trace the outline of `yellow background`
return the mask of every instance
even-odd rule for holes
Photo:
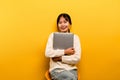
[[[118,0],[1,0],[0,3],[0,80],[45,80],[44,76],[45,72],[48,68],[48,61],[49,61],[44,55],[45,47],[47,40],[48,37],[51,32],[56,31],[56,19],[59,14],[63,12],[69,13],[71,16],[73,24],[72,27],[71,31],[74,33],[78,34],[80,38],[82,47],[82,56],[81,61],[78,65],[79,69],[79,73],[81,76],[81,80],[120,80],[120,1]]]

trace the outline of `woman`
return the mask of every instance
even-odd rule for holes
[[[60,49],[54,50],[53,47],[53,35],[54,37],[53,33],[51,33],[48,39],[48,41],[46,47],[45,55],[50,58],[50,67],[49,69],[50,75],[52,79],[53,80],[77,80],[78,78],[77,73],[77,69],[76,64],[79,62],[81,54],[81,50],[79,38],[78,36],[74,34],[74,40],[73,44],[74,46],[64,50],[65,49]],[[72,24],[72,23],[71,19],[69,15],[65,13],[62,13],[58,16],[57,21],[57,26],[58,32],[66,33],[70,33],[70,28]]]

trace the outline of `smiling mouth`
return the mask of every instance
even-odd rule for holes
[[[61,27],[62,30],[66,29],[68,27]]]

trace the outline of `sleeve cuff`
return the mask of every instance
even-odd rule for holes
[[[59,56],[63,56],[64,54],[64,50],[58,50],[60,49],[56,50],[55,51],[56,55]]]

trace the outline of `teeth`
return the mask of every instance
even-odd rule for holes
[[[67,27],[62,27],[62,29],[65,29]]]
[[[63,29],[65,29],[64,27]]]

